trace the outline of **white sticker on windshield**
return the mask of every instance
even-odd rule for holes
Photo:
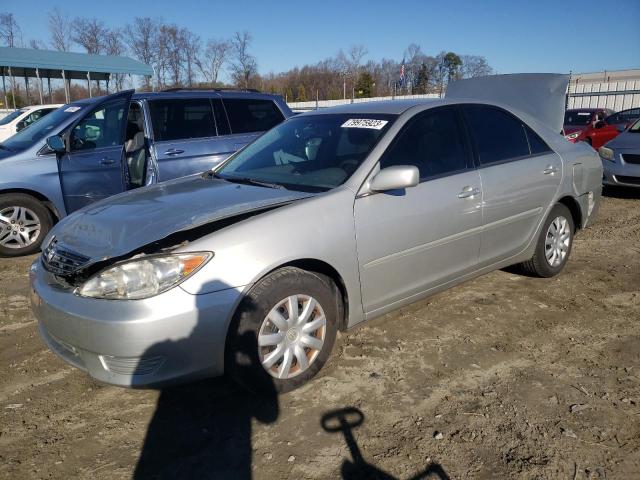
[[[357,118],[359,119],[350,119],[341,125],[344,128],[363,128],[379,130],[383,128],[389,121],[376,119]]]
[[[82,108],[78,106],[70,106],[72,107],[68,107],[63,111],[67,112],[72,113],[76,112]]]

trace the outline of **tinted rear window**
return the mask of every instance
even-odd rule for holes
[[[179,99],[153,100],[149,103],[155,141],[165,141],[216,136],[216,132],[212,107],[208,98],[200,99]]]
[[[583,126],[588,125],[593,115],[593,112],[589,111],[565,111],[564,125],[579,126]]]
[[[510,114],[497,108],[478,105],[468,105],[463,107],[478,150],[479,161],[483,165],[492,164],[514,158],[530,155],[529,147],[522,123]]]
[[[266,131],[279,124],[284,120],[284,116],[273,101],[268,100],[246,99],[223,99],[231,129],[231,133],[245,133]]]

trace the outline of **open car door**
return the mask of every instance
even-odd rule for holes
[[[129,108],[134,90],[129,90],[104,97],[89,106],[86,113],[63,134],[66,141],[66,153],[59,157],[58,162],[61,185],[67,212],[68,214],[93,202],[121,192],[127,188],[123,173],[124,144]]]
[[[529,115],[556,132],[561,132],[563,127],[567,90],[570,76],[563,74],[528,73],[526,74],[514,74],[494,75],[460,80],[453,82],[447,87],[446,98],[457,99],[468,99],[500,103],[525,113]]]

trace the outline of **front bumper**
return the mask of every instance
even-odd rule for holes
[[[228,325],[241,295],[240,290],[231,288],[210,294],[192,295],[177,287],[155,297],[142,300],[104,300],[80,297],[61,285],[52,275],[45,271],[39,259],[32,265],[30,273],[32,310],[38,320],[41,336],[50,349],[66,361],[100,381],[120,386],[148,387],[223,374],[224,368],[224,349]]]
[[[640,164],[632,164],[624,162],[624,151],[614,151],[614,162],[602,159],[603,169],[603,184],[613,186],[635,187],[640,188]]]

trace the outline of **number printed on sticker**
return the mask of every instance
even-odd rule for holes
[[[364,128],[380,130],[389,122],[387,120],[373,119],[360,118],[356,119],[350,119],[341,125],[344,128]]]

